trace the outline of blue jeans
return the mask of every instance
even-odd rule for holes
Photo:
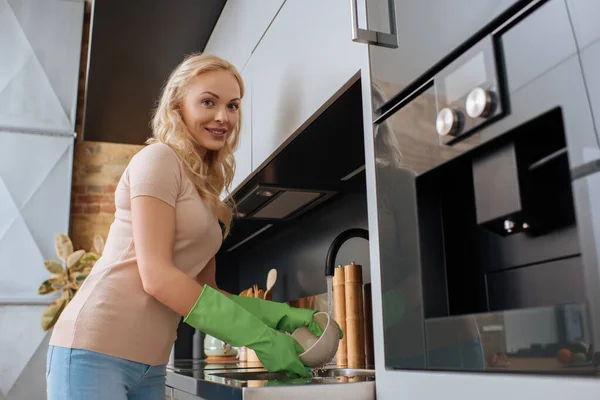
[[[91,351],[50,346],[48,351],[46,375],[48,400],[164,400],[165,393],[166,365],[152,366],[131,361]]]

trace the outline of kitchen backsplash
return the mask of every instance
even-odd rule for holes
[[[273,301],[286,301],[313,296],[326,292],[325,264],[327,252],[331,243],[338,234],[349,228],[368,228],[366,193],[353,193],[332,200],[317,210],[301,217],[277,233],[261,236],[239,248],[234,256],[221,255],[217,261],[217,282],[227,290],[240,291],[256,284],[264,288],[268,272],[272,268],[276,268],[278,272],[277,282],[273,290]],[[363,265],[363,282],[370,282],[369,255],[369,246],[366,240],[354,237],[343,245],[338,255],[336,264],[348,264],[352,262]],[[238,282],[232,282],[232,277],[238,275]]]

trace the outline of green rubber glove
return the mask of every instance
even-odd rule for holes
[[[282,330],[292,334],[299,326],[305,326],[310,330],[312,334],[318,337],[322,336],[322,331],[313,318],[318,311],[292,307],[285,303],[275,302],[258,298],[232,295],[230,299],[240,305],[260,319],[267,325],[276,330]],[[344,336],[340,328],[340,339]]]
[[[236,347],[245,346],[255,351],[266,370],[270,372],[281,372],[291,377],[311,377],[310,370],[302,364],[298,356],[303,350],[296,340],[271,328],[247,310],[209,286],[204,285],[203,290],[195,305],[183,321],[189,325],[231,345]]]

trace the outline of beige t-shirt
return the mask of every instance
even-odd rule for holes
[[[107,238],[104,252],[75,296],[62,313],[54,327],[50,344],[70,348],[85,349],[150,365],[159,365],[167,363],[174,340],[180,316],[144,291],[138,269],[131,222],[131,199],[137,196],[144,195],[155,197],[174,207],[176,215],[176,228],[173,258],[174,265],[191,277],[197,276],[219,249],[222,242],[222,232],[217,218],[202,200],[193,184],[186,174],[175,152],[165,144],[158,143],[147,146],[134,156],[122,176],[115,193],[116,214]]]

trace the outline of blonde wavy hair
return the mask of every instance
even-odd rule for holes
[[[145,144],[160,142],[168,145],[177,153],[200,196],[210,207],[225,227],[225,237],[229,232],[232,218],[233,204],[226,204],[220,200],[220,196],[224,189],[229,192],[236,166],[233,154],[239,145],[239,137],[242,118],[241,106],[238,110],[239,116],[237,124],[227,139],[222,149],[215,151],[208,150],[203,158],[196,149],[196,143],[183,121],[180,111],[181,106],[187,92],[186,88],[192,79],[203,73],[216,70],[230,71],[240,86],[240,99],[244,94],[244,85],[243,80],[239,72],[233,65],[219,57],[208,54],[192,54],[184,59],[171,73],[163,88],[158,105],[154,113],[151,124],[152,136]]]

